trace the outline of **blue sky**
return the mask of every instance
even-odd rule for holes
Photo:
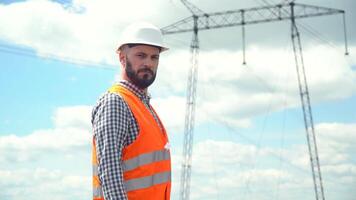
[[[0,28],[0,43],[0,105],[0,196],[1,200],[42,199],[89,199],[91,194],[91,132],[90,115],[92,107],[100,95],[117,80],[120,70],[115,53],[116,42],[123,27],[134,20],[147,20],[163,27],[190,15],[178,0],[168,1],[158,0],[153,2],[131,1],[59,1],[33,0],[29,1],[0,1]],[[284,199],[315,199],[302,113],[289,32],[289,22],[281,22],[276,24],[247,27],[247,66],[242,65],[240,30],[231,28],[219,32],[209,31],[200,33],[199,70],[194,145],[191,199],[257,199],[261,200]],[[356,72],[355,41],[356,29],[351,20],[356,14],[351,8],[356,6],[352,0],[333,1],[306,0],[296,2],[343,9],[347,12],[350,56],[345,57],[339,16],[300,21],[306,67],[326,199],[331,200],[354,200],[356,184]],[[150,89],[153,104],[166,126],[172,145],[173,179],[172,199],[178,199],[185,110],[185,95],[187,74],[190,64],[189,46],[191,34],[165,36],[165,42],[172,48],[161,56],[157,80]],[[268,2],[272,4],[281,1],[240,1],[224,0],[217,7],[213,1],[193,0],[191,1],[207,12],[264,5]]]
[[[95,103],[97,97],[111,84],[118,69],[101,69],[93,67],[83,66],[36,57],[30,57],[2,52],[1,55],[2,67],[1,80],[3,98],[1,98],[1,104],[7,106],[4,106],[1,117],[1,124],[0,131],[4,133],[28,134],[33,130],[39,127],[44,128],[48,128],[52,127],[51,120],[51,115],[57,107],[76,105],[80,102],[85,105],[90,105]],[[17,133],[19,125],[21,128],[21,132]],[[93,81],[94,77],[96,81]]]

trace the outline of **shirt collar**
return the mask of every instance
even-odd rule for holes
[[[128,89],[132,92],[138,97],[142,100],[148,102],[149,102],[151,97],[149,93],[146,94],[143,90],[140,89],[136,86],[130,82],[126,80],[120,80],[118,84],[126,88],[127,89]]]

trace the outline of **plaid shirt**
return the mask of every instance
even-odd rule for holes
[[[123,99],[122,97],[115,93],[111,93],[107,92],[99,99],[96,105],[93,109],[92,116],[92,123],[96,145],[97,157],[100,163],[98,167],[98,171],[105,200],[126,200],[127,198],[123,177],[122,156],[122,152],[123,148],[132,143],[136,138],[139,132],[139,127],[127,103]],[[128,81],[120,81],[118,84],[128,89],[138,96],[151,113],[162,128],[157,117],[149,104],[150,96],[146,94]]]

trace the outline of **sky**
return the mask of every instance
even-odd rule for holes
[[[0,170],[0,200],[43,199],[66,200],[91,198],[91,111],[97,100],[119,78],[120,68],[115,50],[121,30],[131,22],[142,20],[164,27],[192,15],[178,0],[127,1],[119,0],[53,0],[38,0],[20,1],[0,0],[0,7]],[[246,26],[246,65],[242,64],[241,26],[199,32],[200,47],[198,61],[198,75],[190,198],[196,200],[237,199],[280,200],[310,200],[315,199],[308,149],[290,34],[290,21],[278,22]],[[299,19],[297,23],[301,36],[307,81],[308,83],[325,198],[329,200],[355,200],[356,174],[356,26],[354,25],[356,2],[352,0],[295,0],[300,3],[346,10],[348,56],[345,56],[342,16],[338,15]],[[172,199],[179,199],[179,192],[184,125],[187,80],[191,57],[190,50],[191,32],[164,36],[165,42],[171,49],[161,54],[156,82],[148,89],[152,96],[151,102],[163,121],[169,134],[173,164]],[[287,1],[277,0],[255,0],[251,1],[233,0],[190,0],[204,12],[215,12],[275,4]]]

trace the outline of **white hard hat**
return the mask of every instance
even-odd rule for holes
[[[137,22],[130,25],[126,28],[125,29],[122,34],[118,45],[118,49],[120,49],[123,45],[128,44],[144,44],[149,45],[156,46],[161,48],[161,52],[169,49],[163,43],[163,37],[161,32],[160,29],[153,25],[149,23],[145,22]]]

